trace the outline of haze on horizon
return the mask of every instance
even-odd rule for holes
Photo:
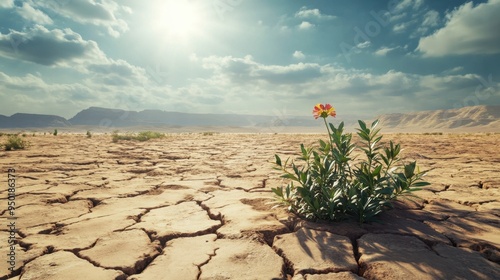
[[[18,112],[57,115],[70,118],[80,111],[92,106],[138,111],[149,109],[195,113],[236,113],[258,115],[310,115],[315,103],[333,103],[338,115],[372,116],[386,113],[455,108],[476,105],[499,105],[500,98],[500,0],[470,1],[391,0],[385,1],[361,1],[211,0],[157,0],[144,2],[129,0],[68,0],[26,1],[0,0],[0,115],[10,115]]]

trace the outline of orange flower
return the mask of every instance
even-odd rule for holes
[[[313,111],[313,115],[315,118],[316,119],[320,117],[325,118],[325,119],[329,116],[336,117],[336,113],[335,108],[333,108],[330,104],[326,104],[324,105],[319,103],[314,107]]]

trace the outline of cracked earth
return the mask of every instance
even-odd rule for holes
[[[401,143],[405,160],[417,160],[422,169],[432,169],[426,178],[432,185],[417,193],[422,199],[412,201],[402,200],[395,203],[395,209],[381,215],[379,223],[358,224],[351,222],[332,223],[304,221],[274,206],[271,188],[284,184],[272,163],[275,153],[285,157],[297,157],[300,143],[312,144],[325,135],[220,134],[208,135],[193,133],[170,135],[160,140],[112,143],[109,135],[96,135],[87,139],[85,135],[27,136],[32,146],[26,150],[0,153],[1,181],[3,186],[7,186],[7,169],[15,168],[17,177],[16,200],[16,263],[12,274],[7,263],[8,243],[7,187],[2,187],[0,200],[2,241],[0,245],[0,279],[274,279],[498,279],[500,275],[500,140],[497,135],[406,135],[388,134],[383,138]]]

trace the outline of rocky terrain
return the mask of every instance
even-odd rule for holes
[[[422,169],[432,169],[426,179],[432,184],[418,193],[421,199],[397,201],[394,209],[382,214],[379,222],[360,225],[354,222],[329,223],[304,221],[280,208],[274,208],[274,198],[270,189],[285,183],[271,163],[275,152],[283,157],[296,157],[301,143],[312,144],[325,135],[267,134],[191,134],[170,134],[166,138],[141,142],[112,142],[109,135],[95,135],[89,138],[82,134],[41,135],[26,136],[31,145],[27,150],[0,152],[0,166],[2,171],[1,208],[0,279],[308,279],[498,279],[500,272],[500,139],[497,134],[446,134],[442,135],[390,134],[384,136],[402,144],[406,160],[417,160]],[[9,240],[11,223],[15,221],[15,263],[9,263]],[[7,187],[8,169],[15,169],[16,186],[14,200]],[[8,209],[8,200],[16,202],[13,216]]]

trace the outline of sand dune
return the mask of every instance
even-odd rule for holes
[[[472,106],[456,109],[414,112],[402,114],[402,113],[382,115],[378,117],[383,127],[394,130],[412,130],[416,131],[429,130],[437,130],[446,131],[450,130],[488,132],[489,131],[500,131],[500,106]]]

